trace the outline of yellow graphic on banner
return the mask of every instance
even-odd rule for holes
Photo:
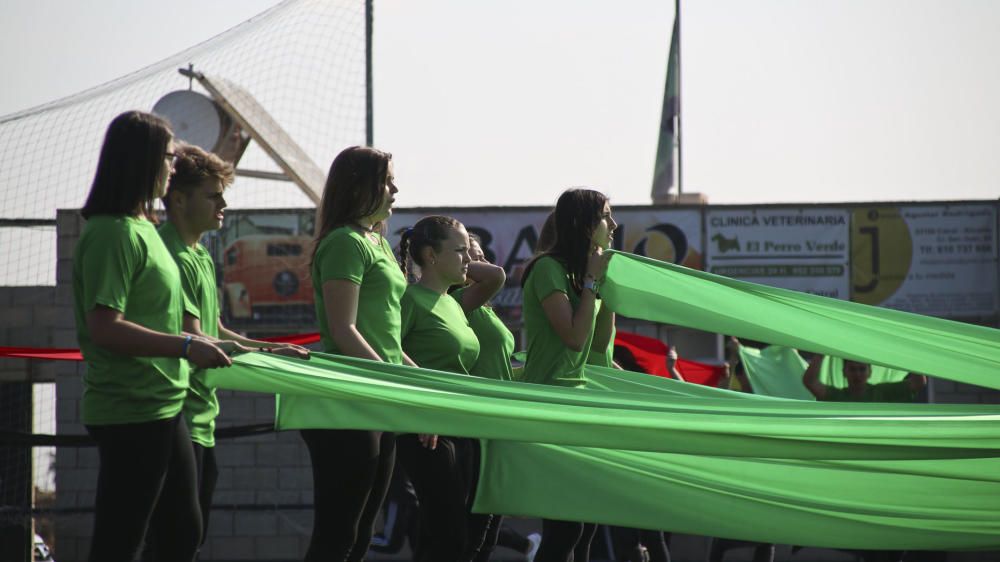
[[[893,295],[902,285],[907,278],[912,263],[913,245],[908,225],[897,207],[877,207],[873,208],[858,208],[853,211],[851,239],[852,301],[871,305],[879,305]]]
[[[629,234],[626,238],[625,248],[629,248],[633,253],[666,262],[679,264],[694,269],[703,269],[703,262],[701,254],[689,242],[687,236],[681,228],[673,224],[666,223],[650,226],[636,235]]]

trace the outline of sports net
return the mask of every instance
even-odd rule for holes
[[[201,44],[104,85],[26,111],[0,117],[0,259],[5,266],[0,273],[0,286],[55,285],[56,246],[54,221],[57,208],[80,208],[87,194],[106,127],[115,114],[132,109],[151,110],[156,102],[172,91],[189,89],[206,94],[197,80],[191,81],[177,71],[191,64],[195,69],[235,84],[249,93],[322,170],[335,154],[345,146],[366,142],[366,17],[364,0],[289,0]],[[231,208],[306,207],[313,205],[292,182],[239,178],[229,194]],[[239,163],[240,168],[276,173],[280,170],[256,142],[251,142]]]
[[[274,150],[310,160],[311,169],[324,171],[335,154],[348,145],[365,144],[368,133],[366,58],[368,38],[365,0],[288,0],[222,34],[126,76],[72,96],[0,118],[0,264],[0,307],[8,311],[0,321],[0,346],[73,346],[72,319],[56,300],[57,260],[71,257],[57,250],[56,210],[82,207],[94,174],[103,137],[110,120],[124,110],[149,110],[172,91],[191,91],[213,98],[202,82],[178,72],[191,67],[252,101],[251,107],[266,114],[270,139],[270,153],[255,136],[242,152],[234,185],[226,192],[230,209],[312,208],[313,203],[294,182],[276,179],[286,171],[274,161]],[[31,526],[50,543],[58,535],[57,560],[85,558],[97,464],[95,451],[77,420],[78,383],[59,386],[58,398],[53,381],[51,363],[43,360],[0,359],[0,486],[6,493],[0,500],[0,531]],[[276,519],[275,505],[303,506],[311,498],[296,488],[292,494],[279,495],[289,479],[268,481],[283,453],[304,457],[294,436],[259,435],[258,419],[267,418],[267,400],[228,396],[231,417],[227,425],[240,425],[237,441],[221,435],[223,528],[232,525],[238,511]],[[254,471],[255,482],[235,482],[248,477],[237,465]],[[263,549],[273,537],[253,538]],[[269,450],[257,456],[257,446]],[[175,133],[184,138],[176,122]],[[247,496],[239,490],[255,489]],[[71,336],[56,337],[61,330]]]

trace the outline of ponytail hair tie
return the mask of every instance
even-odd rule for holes
[[[412,227],[408,227],[404,232],[403,235],[406,236],[411,236],[413,233],[413,229]]]

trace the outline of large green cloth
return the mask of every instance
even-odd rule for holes
[[[507,382],[322,354],[305,361],[258,353],[237,356],[232,368],[209,371],[209,382],[223,388],[320,396],[335,406],[326,412],[329,427],[362,428],[486,438],[476,511],[590,521],[784,543],[853,548],[1000,548],[1000,406],[958,405],[820,403],[745,395],[641,374],[589,367],[590,388],[575,388]]]
[[[1000,548],[1000,405],[880,404],[813,402],[744,394],[599,367],[587,367],[587,388],[507,382],[322,354],[305,361],[264,354],[236,356],[233,367],[209,371],[209,383],[225,388],[323,397],[330,406],[316,426],[443,434],[486,439],[475,511],[589,521],[771,542],[847,548],[957,549]],[[997,363],[997,332],[918,317],[908,324],[905,316],[849,303],[814,301],[809,297],[726,280],[631,256],[613,257],[602,294],[618,313],[662,321],[726,324],[720,330],[756,339],[796,339],[792,345],[832,354],[832,344],[845,344],[839,354],[960,380],[992,382],[983,368]],[[868,330],[860,336],[883,337],[883,348],[836,336],[849,322]],[[938,352],[931,357],[920,354],[929,340]],[[958,347],[970,356],[946,351]]]
[[[615,252],[600,291],[605,303],[617,313],[628,317],[668,323],[811,351],[992,388],[1000,389],[1000,332],[993,329],[740,281],[634,255]]]

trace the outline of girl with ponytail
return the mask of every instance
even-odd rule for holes
[[[505,280],[502,268],[483,262],[471,262],[469,235],[461,223],[450,217],[430,216],[422,219],[402,235],[400,246],[400,266],[409,273],[407,263],[413,263],[419,271],[419,280],[409,286],[403,296],[401,307],[403,349],[420,367],[466,375],[473,371],[480,354],[480,344],[466,317],[466,310],[478,308],[498,292]],[[477,480],[480,454],[478,440],[444,436],[437,438],[436,447],[427,447],[429,436],[403,435],[397,440],[400,459],[417,492],[421,514],[420,538],[414,558],[415,562],[467,562],[475,557],[483,542],[491,517],[471,514],[474,489]],[[449,295],[449,288],[472,282],[463,292],[460,301]]]

